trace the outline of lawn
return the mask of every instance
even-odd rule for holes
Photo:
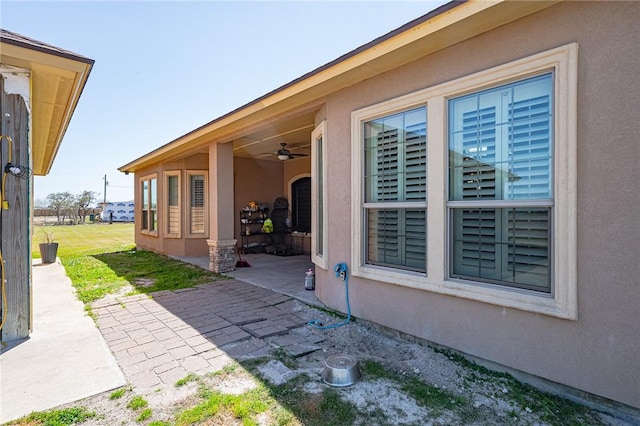
[[[66,257],[129,250],[134,247],[134,223],[115,223],[111,224],[94,224],[47,226],[36,226],[33,231],[32,242],[32,256],[40,259],[39,246],[45,239],[45,233],[53,234],[55,241],[59,243],[58,255],[62,260]]]
[[[163,290],[173,290],[219,280],[225,277],[156,253],[136,250],[134,242],[134,225],[129,223],[115,223],[111,224],[87,224],[79,225],[39,226],[34,229],[32,252],[34,258],[40,258],[38,244],[44,241],[47,234],[53,234],[55,241],[59,243],[58,255],[82,302],[87,303],[97,300],[109,294],[120,292],[124,290],[127,294],[146,293]]]

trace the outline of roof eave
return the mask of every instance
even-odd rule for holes
[[[32,131],[32,151],[33,173],[37,175],[45,175],[49,173],[95,61],[94,60],[3,30],[0,34],[0,63],[29,71],[31,84],[30,96]],[[52,86],[60,88],[53,95],[51,90]]]
[[[119,168],[120,172],[134,172],[170,157],[172,153],[183,152],[200,144],[209,143],[229,134],[230,129],[250,125],[258,119],[262,120],[280,111],[313,102],[352,84],[417,59],[442,49],[555,4],[562,0],[527,2],[518,2],[500,0],[487,2],[471,2],[452,1],[326,64],[198,128],[146,154]]]

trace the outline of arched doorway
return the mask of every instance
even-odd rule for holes
[[[295,231],[309,233],[311,232],[311,177],[303,177],[291,183],[291,209],[292,215],[291,222],[292,230]]]

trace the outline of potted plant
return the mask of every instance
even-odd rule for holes
[[[55,240],[53,232],[49,232],[42,230],[44,234],[45,238],[44,242],[39,244],[39,247],[41,258],[42,263],[55,263],[57,256],[58,244]]]

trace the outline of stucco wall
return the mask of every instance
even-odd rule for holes
[[[140,182],[143,177],[156,173],[158,180],[158,211],[166,208],[164,197],[165,191],[164,172],[171,171],[181,171],[180,183],[181,187],[180,195],[183,212],[188,203],[188,189],[186,171],[191,170],[208,170],[208,154],[197,154],[185,159],[169,162],[145,169],[136,173],[135,182],[136,215],[135,228],[135,241],[138,248],[171,255],[182,256],[208,256],[207,235],[200,238],[185,238],[188,224],[186,214],[182,214],[182,238],[169,238],[164,231],[166,227],[166,214],[158,214],[158,235],[156,236],[141,233],[141,186]]]
[[[250,159],[246,158],[234,157],[234,164],[235,211],[237,213],[251,201],[268,204],[270,211],[273,207],[274,200],[278,197],[286,197],[286,193],[283,193],[283,163],[274,161]],[[240,233],[239,215],[235,221],[235,230],[234,235],[237,237]]]
[[[640,4],[635,2],[571,2],[556,6],[502,27],[330,96],[327,100],[328,205],[331,222],[329,229],[329,265],[344,261],[351,263],[350,160],[350,112],[360,108],[572,42],[579,43],[578,120],[578,218],[578,272],[578,320],[567,320],[409,288],[355,278],[350,281],[351,310],[354,315],[492,361],[636,407],[640,407],[640,295],[638,290],[640,249],[638,173],[640,126],[638,103],[640,92],[637,75],[640,70]],[[316,295],[329,306],[346,311],[342,282],[333,279],[331,274],[317,269]]]

